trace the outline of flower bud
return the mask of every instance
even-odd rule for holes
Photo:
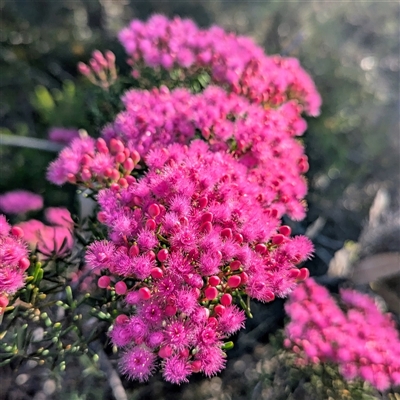
[[[125,282],[121,281],[120,281],[115,284],[115,292],[119,295],[124,295],[127,291],[127,286]]]

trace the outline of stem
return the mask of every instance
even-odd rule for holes
[[[65,146],[47,140],[29,137],[13,135],[0,134],[0,144],[5,146],[9,146],[29,148],[38,150],[42,150],[50,152],[58,152]]]

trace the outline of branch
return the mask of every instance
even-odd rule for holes
[[[64,146],[58,143],[56,143],[43,139],[13,135],[0,134],[0,145],[9,146],[29,148],[38,150],[42,150],[50,152],[59,152]]]

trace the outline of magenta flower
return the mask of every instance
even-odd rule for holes
[[[341,306],[339,306],[324,287],[320,286],[311,278],[296,288],[285,307],[291,321],[286,328],[285,346],[292,349],[299,354],[299,364],[326,362],[331,362],[337,365],[346,380],[361,379],[368,382],[378,390],[382,391],[400,384],[400,338],[390,314],[383,314],[372,299],[366,295],[350,289],[341,290],[340,294]]]
[[[138,151],[142,157],[146,156],[149,163],[162,163],[163,155],[159,151],[149,152],[175,143],[188,144],[200,133],[204,139],[208,141],[213,151],[230,151],[249,171],[249,177],[253,184],[260,187],[259,199],[267,206],[274,205],[275,212],[280,216],[286,212],[292,217],[298,219],[304,217],[305,213],[303,200],[307,191],[306,181],[302,175],[308,168],[307,158],[302,147],[295,137],[303,134],[307,125],[300,115],[300,108],[296,102],[290,101],[279,108],[266,110],[233,93],[229,94],[219,87],[209,86],[203,93],[192,95],[188,89],[177,89],[171,92],[165,87],[149,91],[137,90],[130,90],[122,97],[126,110],[118,114],[114,122],[104,128],[103,135],[106,141],[118,138],[128,145],[130,150]],[[188,208],[186,200],[179,195],[171,206],[171,211],[176,211],[183,215]],[[219,212],[223,213],[224,209],[220,207]]]
[[[0,196],[0,210],[8,214],[22,214],[31,211],[35,211],[40,210],[43,206],[43,199],[40,195],[24,190],[15,190],[6,193]]]
[[[149,350],[145,347],[133,347],[126,352],[123,356],[121,366],[122,364],[122,372],[128,375],[131,379],[135,379],[141,382],[147,381],[153,372],[155,367],[155,355]]]
[[[175,383],[185,382],[192,371],[212,376],[225,366],[224,340],[244,326],[245,314],[233,301],[237,291],[267,303],[277,296],[284,297],[293,289],[298,281],[307,278],[306,269],[297,270],[296,264],[308,258],[313,247],[305,237],[289,238],[290,230],[287,226],[280,227],[277,215],[266,211],[265,206],[259,203],[257,190],[248,178],[246,167],[226,152],[212,152],[204,142],[194,141],[189,147],[176,144],[163,149],[161,158],[150,155],[147,159],[147,174],[125,188],[115,187],[100,191],[98,198],[101,209],[99,216],[109,231],[109,241],[97,241],[89,246],[86,257],[89,267],[101,269],[105,274],[118,275],[118,285],[123,283],[126,303],[135,305],[135,315],[122,325],[117,321],[109,336],[115,345],[128,349],[132,346],[142,352],[145,345],[154,356],[162,359],[161,366],[165,379]],[[132,378],[143,380],[148,376],[125,356],[121,359],[121,369]],[[260,292],[252,290],[256,282],[263,286]]]
[[[48,222],[53,225],[60,226],[61,226],[72,229],[72,228],[74,224],[73,220],[72,220],[70,212],[65,208],[59,207],[49,207],[45,209],[45,217]]]
[[[11,227],[7,222],[4,216],[0,214],[0,297],[3,299],[14,294],[19,289],[24,286],[25,270],[30,266],[29,255],[26,244],[23,239],[24,233],[22,229],[18,227]],[[0,315],[2,311],[2,307],[0,304]]]
[[[79,137],[79,133],[78,129],[74,129],[59,127],[54,127],[49,130],[48,135],[49,140],[55,142],[67,145],[74,139]]]
[[[140,70],[143,65],[153,68],[162,67],[168,70],[176,68],[184,68],[186,76],[196,75],[204,69],[209,73],[212,82],[228,87],[232,91],[248,98],[254,102],[263,104],[269,107],[274,107],[292,99],[296,99],[309,115],[315,116],[319,114],[321,99],[310,76],[301,67],[297,59],[265,55],[262,49],[249,38],[238,36],[215,26],[208,29],[199,29],[191,20],[176,18],[169,20],[165,16],[154,15],[146,22],[135,20],[120,32],[119,39],[129,56],[129,63],[134,66],[133,75],[140,75]]]
[[[43,261],[54,255],[58,257],[66,256],[72,249],[74,241],[71,229],[71,225],[63,226],[48,226],[37,220],[32,219],[18,224],[19,227],[22,228],[25,234],[25,239],[32,249],[36,248],[41,253],[40,257]]]

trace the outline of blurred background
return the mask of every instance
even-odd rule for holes
[[[140,0],[1,0],[0,5],[0,139],[0,193],[21,187],[44,195],[48,206],[61,205],[73,206],[72,195],[47,183],[45,179],[46,166],[56,155],[51,152],[4,145],[4,134],[46,139],[50,127],[59,126],[91,129],[84,112],[86,81],[79,76],[76,67],[78,60],[87,62],[93,49],[112,50],[124,61],[123,49],[116,40],[116,33],[133,18],[146,19],[154,13],[191,18],[202,27],[218,24],[227,30],[251,36],[269,53],[297,57],[315,81],[323,99],[321,117],[308,120],[309,128],[304,138],[310,162],[308,203],[309,211],[306,220],[291,224],[295,233],[307,233],[313,240],[316,247],[315,257],[309,264],[312,275],[321,276],[326,274],[339,250],[348,249],[341,266],[352,257],[351,244],[362,244],[358,253],[365,256],[388,251],[400,251],[399,206],[400,169],[399,30],[400,4],[395,1],[365,2],[298,1],[194,0],[178,1]],[[264,353],[268,335],[282,325],[283,314],[281,301],[269,306],[254,305],[260,308],[256,318],[247,324],[246,331],[240,334],[235,349],[231,352],[227,370],[219,377],[208,380],[197,379],[194,386],[171,387],[154,378],[151,385],[130,385],[131,399],[177,398],[178,392],[182,399],[251,399],[250,388],[257,384],[257,362]],[[71,386],[66,398],[89,399],[108,398],[101,386],[91,391],[84,388],[98,378],[89,374],[85,385],[72,375],[66,378]],[[371,207],[382,192],[377,233],[371,234]],[[55,389],[40,397],[36,394],[29,395],[21,389],[26,396],[9,398],[51,398]],[[330,273],[338,278],[342,273]]]

